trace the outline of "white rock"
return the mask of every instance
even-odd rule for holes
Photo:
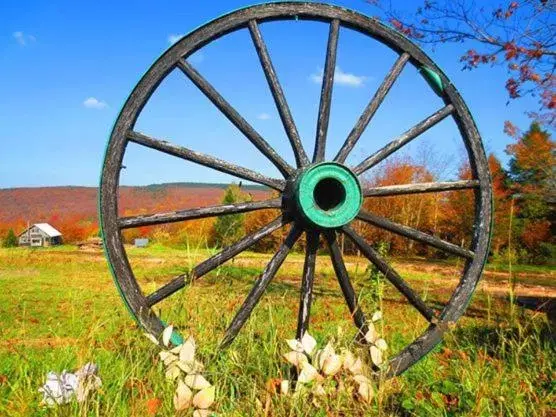
[[[198,374],[191,374],[186,376],[184,380],[187,385],[191,388],[195,390],[203,390],[207,388],[211,387],[211,385],[202,375]]]
[[[374,345],[370,347],[370,353],[372,361],[376,366],[378,366],[382,365],[383,361],[383,357],[382,352],[379,348]]]
[[[363,384],[360,384],[358,389],[358,393],[363,402],[369,403],[372,399],[374,395],[374,392],[371,385],[366,383],[361,383]]]
[[[288,339],[290,340],[286,340],[286,342],[290,348],[291,349],[294,351],[299,352],[303,352],[304,350],[303,346],[299,340],[295,339]]]
[[[177,411],[181,411],[186,409],[190,407],[193,395],[191,390],[182,380],[178,380],[178,384],[173,400],[174,406]]]
[[[193,362],[194,360],[196,348],[194,340],[190,336],[182,345],[182,347],[180,351],[179,356],[180,361],[188,363],[189,362]]]
[[[348,350],[344,350],[342,353],[343,359],[343,367],[348,370],[352,367],[355,362],[355,357],[352,352]]]
[[[383,339],[377,339],[375,342],[375,346],[382,351],[386,351],[388,349],[388,345],[386,341]]]
[[[319,370],[323,370],[322,369],[326,360],[331,356],[335,354],[335,350],[330,342],[328,342],[324,349],[318,350],[316,354],[315,355],[315,363]]]
[[[316,340],[307,332],[302,336],[301,343],[303,347],[303,350],[309,355],[311,355],[317,344]]]
[[[300,368],[303,363],[308,361],[308,360],[307,356],[303,353],[298,352],[294,351],[291,351],[285,354],[284,355],[284,359],[285,357],[286,361],[295,366],[299,368]]]
[[[360,358],[356,358],[353,364],[349,369],[350,372],[355,375],[360,374],[362,373],[363,369],[363,364]]]
[[[329,376],[333,376],[334,375],[340,371],[342,367],[342,359],[340,355],[333,354],[328,357],[324,362],[322,369],[322,371],[325,375]]]
[[[164,329],[162,336],[162,339],[164,346],[169,347],[170,341],[173,331],[173,325],[170,325]]]
[[[178,378],[181,374],[181,370],[180,369],[177,365],[176,363],[171,363],[168,367],[165,373],[166,378],[170,380],[174,380]]]
[[[298,382],[304,384],[304,383],[308,383],[314,380],[319,376],[318,371],[309,363],[307,362],[302,364],[301,372],[299,373],[298,378]]]
[[[378,338],[378,334],[374,326],[370,321],[368,324],[369,331],[365,334],[364,339],[369,343],[374,343],[377,338]]]
[[[60,375],[54,372],[49,372],[46,378],[46,382],[39,390],[43,395],[43,402],[48,405],[65,404],[71,401],[77,389],[78,383],[78,379],[76,375],[72,373],[69,373],[64,370]]]
[[[168,351],[162,351],[158,353],[161,360],[162,360],[165,366],[168,366],[174,362],[177,361],[178,357],[174,354]]]
[[[196,394],[193,398],[193,405],[198,408],[203,409],[207,409],[214,403],[215,395],[215,386],[210,386],[203,389]]]

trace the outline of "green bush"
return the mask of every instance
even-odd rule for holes
[[[18,240],[13,230],[14,229],[10,229],[7,234],[6,236],[2,241],[2,246],[7,248],[10,247],[17,247],[18,245]]]

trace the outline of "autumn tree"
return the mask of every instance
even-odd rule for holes
[[[364,205],[365,209],[380,216],[385,217],[400,224],[418,229],[434,235],[437,233],[438,217],[440,210],[438,195],[432,193],[424,195],[402,195],[398,196],[369,198],[365,200]],[[373,187],[402,184],[408,184],[422,182],[430,182],[434,180],[434,176],[424,165],[416,163],[410,157],[390,158],[381,168],[376,170],[372,176],[365,179],[368,184]],[[365,224],[359,224],[355,226],[362,235],[374,244],[387,243],[394,254],[413,254],[418,253],[422,254],[429,249],[425,246],[420,245],[414,241]]]
[[[475,217],[475,202],[474,195],[472,190],[462,190],[447,193],[445,204],[443,206],[443,214],[440,225],[441,235],[444,239],[461,246],[468,247],[472,238],[472,234]],[[463,180],[468,180],[472,178],[472,173],[468,162],[466,161],[461,164],[458,174],[458,179]]]
[[[523,193],[533,193],[546,199],[550,196],[556,195],[556,145],[548,131],[542,129],[538,123],[532,123],[529,130],[514,144],[507,145],[506,153],[511,156],[509,163],[509,171],[519,191]]]
[[[404,13],[397,9],[392,8],[391,3],[384,0],[366,0],[380,10],[381,18],[386,19],[398,30],[420,43],[436,45],[448,43],[463,44],[465,49],[459,57],[464,69],[471,70],[481,66],[503,65],[507,69],[508,77],[504,82],[510,100],[532,95],[538,99],[539,107],[528,112],[530,116],[553,128],[556,123],[556,78],[554,73],[556,68],[556,21],[553,16],[556,11],[556,3],[552,0],[541,0],[505,1],[498,3],[487,4],[470,0],[423,0],[413,13]],[[511,123],[506,124],[509,131],[514,129]]]
[[[493,222],[494,226],[491,239],[491,250],[494,255],[498,255],[503,248],[507,246],[509,233],[510,219],[511,193],[512,195],[510,180],[506,172],[499,161],[493,153],[488,156],[488,162],[492,180],[493,210]]]
[[[556,254],[554,237],[556,230],[556,213],[554,207],[556,200],[556,143],[552,141],[549,133],[541,128],[538,123],[533,123],[528,131],[523,134],[516,143],[509,145],[506,149],[507,154],[511,156],[509,163],[509,172],[514,184],[513,188],[517,209],[516,222],[517,232],[520,237],[520,242],[530,253],[532,257],[541,260],[552,257]]]
[[[212,234],[212,243],[219,247],[223,247],[228,246],[243,237],[245,233],[245,214],[241,213],[236,213],[218,217],[214,224]],[[242,192],[240,187],[236,184],[231,184],[226,190],[221,204],[232,204],[248,200],[248,196]]]
[[[13,230],[14,229],[9,229],[9,230],[4,239],[2,243],[3,243],[3,247],[7,248],[12,247],[17,247],[18,245],[18,240]]]
[[[246,214],[245,227],[246,234],[252,234],[280,216],[279,210],[273,209],[266,209],[264,210],[258,210]],[[268,253],[274,252],[278,249],[284,238],[285,228],[282,228],[260,240],[250,248],[254,251]]]

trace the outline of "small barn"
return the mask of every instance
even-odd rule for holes
[[[62,244],[62,234],[48,223],[39,223],[31,226],[19,235],[18,238],[19,246],[27,246],[38,247],[53,246]]]

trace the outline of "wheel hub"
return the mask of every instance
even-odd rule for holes
[[[312,225],[321,228],[335,228],[343,226],[353,220],[359,211],[362,203],[362,194],[358,179],[347,167],[336,163],[320,163],[309,167],[300,174],[296,182],[295,199],[297,209],[303,218]]]

